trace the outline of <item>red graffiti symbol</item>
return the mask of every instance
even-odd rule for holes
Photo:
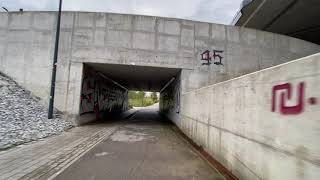
[[[204,65],[205,64],[206,65],[210,65],[211,63],[210,51],[207,50],[202,53],[201,54],[201,60],[206,61],[208,62],[205,63],[201,63]]]
[[[286,101],[291,99],[292,93],[292,87],[290,83],[287,83],[279,85],[274,86],[272,90],[272,112],[275,112],[276,110],[276,92],[279,91],[283,91],[285,92],[281,92],[280,105],[280,113],[286,115],[296,115],[302,113],[304,109],[304,89],[305,85],[304,82],[300,82],[298,86],[297,97],[297,105],[292,106],[288,106],[286,105]]]
[[[312,97],[308,99],[308,103],[311,105],[316,105],[317,103],[317,99],[313,97]]]

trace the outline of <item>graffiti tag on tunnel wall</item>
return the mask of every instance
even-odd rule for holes
[[[84,69],[84,73],[82,85],[81,95],[80,114],[92,112],[96,113],[98,118],[100,113],[105,112],[124,110],[127,108],[127,92],[124,90],[117,87],[108,81],[99,76],[97,72],[94,71],[87,67]]]
[[[222,65],[223,67],[222,58],[223,60],[222,53],[225,51],[217,50],[213,50],[212,52],[208,50],[206,50],[200,54],[201,58],[202,65],[209,65],[213,63],[213,64],[218,65]]]
[[[297,87],[295,103],[295,105],[288,105],[288,101],[293,100],[292,95],[293,88],[291,83],[286,83],[273,86],[272,91],[272,96],[271,111],[274,112],[278,109],[281,114],[286,115],[296,115],[300,114],[304,111],[305,107],[305,82],[300,82]],[[313,105],[317,104],[317,100],[315,97],[311,97],[307,99],[307,103],[311,105]],[[280,95],[280,100],[279,97],[279,96],[276,95]],[[278,103],[278,108],[277,106]]]
[[[81,100],[81,111],[83,112],[87,112],[91,111],[94,107],[95,99],[95,84],[93,76],[88,74],[89,75],[84,76],[83,81],[82,87]]]

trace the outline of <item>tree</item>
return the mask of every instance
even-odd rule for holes
[[[156,92],[152,92],[151,97],[151,99],[155,102],[159,101],[158,100],[157,93]]]

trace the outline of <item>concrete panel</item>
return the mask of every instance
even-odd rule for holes
[[[106,45],[108,46],[121,47],[129,48],[131,45],[130,38],[131,40],[131,33],[126,31],[112,30],[108,30],[107,35],[107,41]]]
[[[49,86],[51,78],[51,69],[48,67],[29,67],[28,71],[25,71],[25,81],[24,85],[28,88],[33,88],[32,91],[37,91],[37,96],[38,96],[44,99],[48,98],[49,92]],[[35,74],[38,74],[36,73],[40,73],[43,75],[40,77],[34,78]],[[41,93],[40,92],[43,90],[41,89],[42,87],[44,91]],[[40,82],[42,83],[37,83]],[[40,94],[38,94],[39,92]]]
[[[180,22],[175,20],[171,20],[159,19],[158,32],[172,35],[179,35],[180,33]]]
[[[218,24],[211,24],[212,27],[211,32],[211,39],[220,41],[226,41],[226,26]]]
[[[208,145],[208,132],[209,126],[200,122],[197,122],[197,134],[195,135],[195,139],[198,145],[206,149],[207,149]]]
[[[66,108],[67,92],[67,83],[63,82],[56,82],[55,97],[55,102],[54,106],[58,109],[64,113],[66,113]]]
[[[9,28],[12,29],[29,29],[31,27],[32,17],[32,13],[27,12],[25,13],[10,13],[9,18]]]
[[[152,50],[155,48],[155,34],[151,33],[150,34],[142,33],[133,33],[133,48],[143,49]]]
[[[196,37],[201,37],[199,36],[205,37],[209,37],[209,28],[210,24],[206,23],[202,23],[199,22],[195,23],[195,33]]]
[[[262,50],[258,51],[258,52],[260,55],[260,59],[259,61],[260,69],[264,69],[279,64],[279,62],[283,62],[274,50],[275,49],[265,48]],[[285,61],[289,61],[286,59],[290,59],[290,57],[284,57]],[[281,53],[282,55],[285,53]],[[293,57],[292,59],[294,59]]]
[[[94,39],[94,34],[92,33],[94,33],[92,29],[75,29],[73,42],[74,46],[88,46],[92,44]]]
[[[0,17],[1,21],[0,22],[0,28],[7,28],[8,26],[8,13],[0,13]]]
[[[154,17],[138,16],[134,16],[134,30],[138,30],[150,32],[155,32],[155,26],[156,18]]]
[[[34,32],[26,30],[13,30],[9,31],[6,35],[7,35],[7,42],[14,42],[16,43],[20,42],[27,43],[31,43],[33,40],[33,36]]]
[[[194,43],[195,44],[195,48],[198,49],[208,49],[210,45],[209,46],[209,41],[208,40],[200,39],[196,39]],[[203,52],[198,52],[201,53]]]
[[[54,44],[53,41],[54,38],[53,37],[54,34],[53,31],[43,31],[39,32],[34,32],[33,34],[29,33],[27,34],[30,34],[32,38],[32,43],[35,44],[43,44],[47,45],[50,44]],[[17,41],[21,41],[21,39],[17,39],[19,40],[15,40]],[[23,39],[29,39],[27,38],[23,37],[25,38]],[[63,39],[63,36],[60,38]]]
[[[96,27],[98,27],[105,28],[106,26],[106,20],[107,22],[106,14],[104,13],[96,13],[95,15]]]
[[[257,45],[264,48],[274,48],[275,44],[275,37],[273,33],[265,32],[261,31],[257,31]]]
[[[181,34],[181,46],[187,47],[194,48],[194,30],[192,29],[182,29]]]
[[[77,13],[76,16],[76,27],[84,27],[91,28],[95,26],[95,13]]]
[[[43,45],[33,45],[32,47],[28,47],[31,48],[25,53],[28,54],[30,53],[29,57],[31,58],[24,57],[26,62],[25,63],[29,66],[27,67],[42,68],[46,68],[51,67],[52,61],[53,59],[51,48],[53,48],[53,46]]]
[[[240,28],[238,27],[226,26],[227,34],[227,41],[233,43],[239,43],[240,41]]]
[[[5,45],[4,41],[5,42],[7,42],[7,31],[5,30],[1,30],[0,28],[0,42],[4,42],[0,44]]]
[[[257,44],[257,31],[253,29],[247,29],[241,28],[240,31],[240,39],[241,39],[240,43],[243,45],[247,45],[254,46],[254,48]]]
[[[75,48],[75,46],[72,50],[72,57],[76,58],[85,59],[83,58],[87,58],[91,55],[89,54],[94,54],[92,53],[93,49],[94,48],[86,47],[79,47]]]
[[[306,49],[310,49],[312,48],[308,45],[311,43],[294,38],[290,38],[289,41],[289,45],[290,51],[297,54],[301,53],[303,54],[308,50],[303,50]]]
[[[164,36],[159,36],[158,39],[159,46],[159,50],[164,51],[178,51],[179,47],[179,39],[178,37]]]
[[[4,66],[5,54],[5,45],[1,44],[0,45],[0,70],[1,72],[3,68],[4,70]]]
[[[56,82],[61,84],[65,84],[67,85],[69,78],[69,68],[70,64],[68,64],[64,65],[58,62],[57,69],[57,71]],[[62,89],[62,85],[60,85],[60,89]],[[67,89],[64,90],[66,90],[65,94],[67,91]]]
[[[289,49],[289,38],[283,35],[277,35],[277,37],[275,37],[275,48],[278,49]]]
[[[95,62],[94,58],[95,59],[102,59],[115,60],[115,62],[119,61],[121,57],[121,50],[120,50],[117,48],[112,47],[100,48],[96,47],[98,48],[92,48],[90,52],[89,50],[89,58],[83,62],[87,61],[88,62]],[[109,62],[107,61],[103,62],[105,63]],[[92,60],[89,59],[93,58],[92,59]],[[81,57],[80,55],[79,57]]]
[[[105,44],[106,31],[104,30],[95,30],[94,36],[94,40],[93,45],[96,46],[104,46]]]
[[[210,101],[207,100],[212,99],[212,94],[210,90],[208,89],[201,91],[196,91],[194,95],[195,100],[194,101],[193,103],[192,114],[190,114],[190,117],[193,117],[199,121],[205,124],[208,124],[209,122],[209,118],[208,113],[209,115],[209,110],[211,109],[211,105]]]
[[[65,28],[73,28],[74,23],[74,19],[75,13],[71,12],[63,12],[61,16],[61,22],[60,26],[62,29]]]
[[[250,73],[253,70],[259,70],[259,61],[255,54],[241,55],[243,56],[235,55],[229,55],[228,53],[228,70],[229,75],[235,77],[246,74]]]
[[[71,54],[72,38],[72,32],[65,31],[61,31],[60,33],[59,48],[59,62],[60,64],[61,60],[67,59],[68,62],[69,60]],[[69,63],[65,61],[63,61],[64,64],[68,64]],[[53,45],[51,41],[52,46],[52,50],[55,49],[53,48],[54,44]]]
[[[79,115],[80,109],[80,102],[81,88],[82,82],[81,84],[82,79],[83,65],[82,63],[71,63],[70,69],[69,80],[69,84],[67,104],[67,110],[70,114],[71,115],[75,116]]]
[[[306,56],[301,55],[297,55],[287,50],[281,50],[274,52],[269,55],[274,57],[273,62],[280,64],[288,62],[291,60],[293,60],[297,59],[297,57],[301,58]],[[264,55],[267,60],[268,58],[269,57],[267,57]],[[262,63],[261,61],[260,64]],[[311,54],[313,54],[312,52]],[[270,56],[269,58],[270,59]]]
[[[218,87],[214,89],[212,89],[211,93],[212,93],[210,98],[210,96],[205,98],[210,104],[210,108],[208,112],[209,120],[209,124],[213,126],[214,127],[220,127],[222,126],[222,122],[221,122],[224,118],[224,114],[219,112],[224,112],[224,106],[222,106],[220,105],[224,103],[224,99],[220,98],[221,96],[225,96],[229,95],[224,91],[223,87]],[[210,91],[209,89],[208,91]]]
[[[132,29],[132,18],[133,16],[128,15],[112,14],[108,14],[107,19],[107,28],[109,29],[124,30],[128,30]]]
[[[26,46],[24,44],[18,43],[10,43],[7,45],[6,54],[6,65],[8,68],[19,67],[24,67],[24,58]]]
[[[34,14],[33,23],[33,27],[37,29],[48,30],[54,29],[56,22],[56,15],[51,13],[36,13]]]
[[[208,78],[208,76],[206,72],[192,72],[194,71],[190,72],[183,77],[184,82],[185,80],[185,85],[184,89],[185,91],[189,91],[197,89],[201,87],[207,86]]]
[[[210,126],[209,125],[208,142],[208,154],[209,152],[211,156],[217,158],[221,155],[220,148],[221,138],[220,134],[221,134],[220,130],[214,127]]]

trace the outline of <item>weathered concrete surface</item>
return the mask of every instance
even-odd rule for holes
[[[140,110],[131,119],[120,123],[121,127],[106,140],[99,144],[55,178],[56,180],[63,179],[81,179],[85,180],[90,179],[108,179],[112,180],[125,179],[183,179],[202,179],[214,180],[225,179],[213,169],[192,149],[191,145],[184,141],[180,135],[172,128],[170,123],[162,121],[162,119],[154,109],[148,110]]]
[[[182,68],[181,80],[181,91],[186,92],[272,66],[319,52],[319,46],[300,40],[280,35],[244,28],[170,18],[104,13],[63,12],[62,19],[56,89],[55,106],[66,114],[73,118],[79,116],[81,80],[83,63],[89,62],[94,63],[127,64],[147,66]],[[48,100],[55,32],[56,12],[27,12],[19,13],[11,12],[9,13],[0,13],[0,70],[14,79],[20,84],[44,100]],[[206,50],[221,50],[222,61],[223,65],[201,65],[200,54]]]
[[[320,112],[320,54],[311,56],[261,71],[186,93],[181,94],[181,104],[180,119],[174,121],[183,131],[187,135],[208,152],[239,178],[244,180],[263,179],[281,180],[286,179],[295,180],[315,180],[320,178],[320,130],[319,116]],[[272,88],[281,88],[274,92]],[[288,100],[288,91],[292,92]],[[271,109],[274,101],[274,111]],[[284,103],[282,108],[280,102]],[[273,93],[275,98],[273,102]]]
[[[319,138],[317,132],[312,131],[313,127],[317,127],[314,112],[318,112],[318,106],[312,106],[304,111],[312,118],[293,118],[293,128],[287,119],[275,113],[270,114],[270,89],[275,82],[295,80],[304,77],[308,79],[311,72],[318,72],[319,66],[315,65],[305,66],[295,62],[282,70],[277,67],[273,70],[263,71],[261,77],[245,76],[250,78],[243,82],[238,79],[214,86],[215,91],[201,89],[197,91],[192,91],[203,87],[224,81],[312,54],[320,51],[319,46],[308,42],[280,35],[244,28],[169,18],[103,13],[63,12],[62,20],[60,50],[58,66],[55,106],[69,117],[76,120],[80,113],[81,92],[84,63],[126,64],[144,66],[150,66],[181,69],[180,82],[172,84],[174,90],[168,93],[170,98],[174,97],[175,101],[181,98],[181,103],[169,101],[163,105],[176,124],[190,137],[214,155],[216,148],[219,152],[216,156],[222,163],[240,177],[246,179],[264,178],[269,179],[293,179],[297,178],[313,179],[318,169],[318,160],[319,144],[312,141]],[[0,13],[0,45],[0,70],[12,77],[23,86],[44,100],[48,99],[56,15],[51,12],[26,12],[22,13]],[[222,57],[221,64],[202,65],[201,54],[207,50],[211,51],[211,57],[214,50],[221,50],[214,57]],[[298,128],[305,130],[316,138],[298,139],[307,136],[298,132]],[[320,83],[311,78],[307,86],[315,86]],[[251,89],[236,86],[243,83]],[[303,119],[311,124],[303,124],[298,119]],[[283,136],[284,132],[291,132],[292,136]],[[214,117],[218,123],[211,122]],[[227,88],[222,88],[223,84],[227,84]],[[286,175],[282,167],[286,167]],[[310,103],[316,103],[311,98]]]

